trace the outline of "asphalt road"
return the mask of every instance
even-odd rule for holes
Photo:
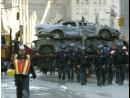
[[[47,98],[87,98],[85,97],[80,96],[82,95],[77,95],[76,92],[73,91],[68,88],[65,84],[57,83],[56,84],[57,80],[56,77],[50,78],[53,76],[46,76],[46,78],[42,77],[38,77],[38,79],[34,80],[30,80],[30,98],[44,98],[42,97]],[[14,79],[12,78],[8,78],[5,74],[3,77],[2,75],[2,80],[1,85],[2,91],[1,89],[2,93],[2,97],[0,98],[16,98],[16,88],[14,83]]]
[[[64,84],[59,83],[56,75],[54,76],[49,76],[51,75],[44,76],[40,73],[38,73],[38,78],[35,80],[30,80],[30,98],[129,98],[129,88],[128,81],[125,81],[124,85],[122,86],[117,85],[113,80],[113,85],[109,85],[100,87],[97,86],[95,77],[89,78],[86,86],[82,86],[78,83],[75,82],[73,83],[68,82]],[[2,97],[0,98],[16,98],[16,90],[14,82],[14,78],[10,78],[5,75],[2,75],[1,80],[1,91]]]

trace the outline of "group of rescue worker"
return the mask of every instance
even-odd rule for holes
[[[125,74],[128,68],[128,48],[125,46],[118,45],[110,47],[106,45],[102,46],[104,47],[97,47],[95,53],[91,53],[86,50],[88,49],[79,49],[75,50],[74,48],[67,49],[69,48],[64,47],[63,46],[59,52],[58,50],[55,60],[54,60],[47,58],[47,60],[46,61],[50,63],[49,66],[48,71],[50,71],[50,74],[54,73],[56,67],[58,70],[58,75],[59,81],[66,82],[66,81],[71,82],[73,82],[75,78],[75,74],[76,75],[76,79],[78,83],[81,83],[81,85],[86,85],[87,81],[87,78],[91,75],[89,74],[95,73],[97,81],[97,85],[100,86],[108,84],[112,84],[113,79],[115,76],[116,80],[115,82],[121,85],[123,84],[125,77],[126,74]],[[47,69],[46,72],[44,73],[47,73]]]
[[[53,59],[47,58],[45,60],[47,64],[48,61],[49,69],[51,75],[55,73],[55,70],[57,67],[58,71],[58,75],[59,81],[64,82],[67,80],[68,81],[73,82],[76,74],[76,79],[78,83],[81,83],[81,85],[86,85],[89,74],[93,73],[93,69],[96,75],[97,83],[98,86],[102,86],[108,84],[112,84],[113,78],[113,68],[115,68],[115,72],[116,80],[115,82],[122,86],[125,79],[125,74],[126,70],[129,64],[128,59],[128,48],[125,46],[120,46],[120,45],[115,48],[105,46],[101,48],[96,48],[96,50],[94,54],[91,54],[93,53],[87,51],[87,49],[80,49],[80,48],[76,50],[73,48],[67,49],[69,48],[63,47],[62,47],[60,51],[57,52],[57,54],[56,58],[52,60]],[[14,54],[12,57],[12,59],[8,68],[9,69],[14,69],[15,84],[16,86],[17,94],[17,98],[29,98],[30,95],[29,90],[29,74],[32,73],[32,78],[34,79],[36,78],[36,74],[34,69],[33,66],[33,61],[31,61],[30,55],[26,54],[26,50],[24,46],[22,44],[19,48],[18,53],[14,53]],[[47,71],[49,70],[44,70],[45,74],[47,74]],[[8,69],[7,74],[9,73],[9,70]]]

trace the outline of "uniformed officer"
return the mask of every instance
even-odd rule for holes
[[[68,59],[66,50],[65,46],[62,46],[61,50],[58,52],[56,59],[58,63],[58,75],[59,81],[61,78],[64,83],[65,80],[65,76],[67,71],[67,67]]]
[[[69,64],[69,68],[68,75],[68,79],[70,82],[70,79],[72,83],[74,79],[75,70],[77,63],[76,51],[74,49],[70,49],[68,53],[68,58],[69,62],[68,60]]]
[[[122,46],[119,44],[117,49],[114,54],[113,58],[113,62],[115,66],[116,70],[116,83],[120,85],[124,85],[123,84],[125,78],[126,64],[127,58],[126,53],[122,50]]]
[[[106,75],[107,74],[106,78],[107,82],[107,84],[112,84],[113,78],[113,56],[111,52],[112,51],[107,51],[106,62],[106,73],[107,71]]]
[[[89,61],[87,51],[86,53],[83,49],[82,57],[81,57],[80,70],[80,80],[81,78],[80,82],[81,80],[81,85],[86,85],[87,81],[87,72],[86,72],[89,66]]]
[[[129,55],[128,48],[125,46],[123,46],[122,50],[123,48],[123,50],[126,54],[127,59],[126,62],[126,79],[129,79]]]
[[[99,86],[105,85],[105,77],[104,73],[105,75],[104,67],[106,60],[103,54],[102,53],[101,49],[97,49],[96,51],[96,55],[94,59],[94,63],[96,72],[97,84]]]
[[[77,79],[77,83],[80,83],[80,66],[82,58],[82,53],[81,49],[78,49],[76,53],[77,61],[76,69]]]

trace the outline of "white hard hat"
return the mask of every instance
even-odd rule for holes
[[[112,54],[116,51],[112,51],[110,53]]]
[[[125,47],[124,45],[122,49],[126,49],[126,45]]]
[[[25,49],[24,45],[20,45],[19,48],[20,50],[24,50]]]

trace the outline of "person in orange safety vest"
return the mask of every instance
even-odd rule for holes
[[[27,55],[26,52],[24,45],[22,45],[19,47],[19,51],[17,55],[16,53],[13,58],[13,60],[11,66],[15,71],[15,76],[14,74],[15,80],[15,82],[17,94],[17,98],[30,98],[29,95],[30,97],[29,88],[29,73],[32,73],[32,78],[34,79],[36,78],[36,74],[34,70],[32,63],[31,65],[31,60],[30,55]]]

